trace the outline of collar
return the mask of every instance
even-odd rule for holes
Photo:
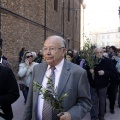
[[[64,63],[64,57],[59,64],[55,66],[55,67],[57,71],[61,71]],[[48,65],[47,70],[49,70],[50,69],[50,65]]]

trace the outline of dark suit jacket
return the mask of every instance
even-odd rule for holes
[[[108,86],[109,81],[109,77],[112,77],[116,75],[115,68],[111,60],[107,58],[103,57],[105,58],[94,68],[95,74],[95,79],[94,77],[95,83],[97,88],[103,88]],[[104,71],[104,75],[100,76],[98,73],[99,70],[103,70]]]
[[[64,99],[63,104],[63,112],[69,112],[72,118],[72,120],[82,120],[88,111],[90,110],[91,106],[89,90],[89,85],[87,77],[86,71],[79,66],[69,62],[65,60],[64,63],[62,71],[60,76],[57,93],[59,97],[64,93],[67,93],[68,96]],[[36,120],[35,116],[36,110],[36,108],[38,96],[39,93],[37,92],[33,92],[33,85],[31,81],[31,85],[30,85],[28,97],[26,107],[23,118],[23,120]],[[47,68],[47,64],[46,63],[42,63],[35,66],[33,71],[32,80],[39,82],[39,84],[42,84],[43,78]],[[59,120],[59,119],[55,113],[52,120]]]
[[[107,87],[110,81],[109,80],[110,77],[116,78],[114,77],[117,76],[117,72],[116,69],[111,60],[105,57],[104,57],[99,64],[94,67],[94,79],[93,81],[92,75],[89,70],[91,68],[87,69],[86,68],[88,75],[88,77],[91,87],[98,88],[100,89],[101,88]],[[104,75],[100,75],[99,76],[98,71],[102,70],[104,71]]]
[[[11,69],[3,66],[0,66],[0,109],[2,109],[4,113],[4,115],[2,115],[0,112],[0,116],[2,116],[7,120],[11,120],[13,117],[13,115],[11,105],[13,103],[19,98],[19,91],[18,87],[17,82],[13,73]]]

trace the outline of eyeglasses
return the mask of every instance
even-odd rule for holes
[[[49,51],[52,52],[56,51],[57,49],[61,49],[65,47],[56,48],[50,47],[51,48],[44,47],[43,50],[45,52]]]
[[[31,57],[32,59],[33,55],[29,55],[31,56],[26,56],[26,58],[30,58]]]

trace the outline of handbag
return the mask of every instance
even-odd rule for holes
[[[22,83],[20,83],[19,86],[20,90],[22,91],[26,90],[26,86]]]

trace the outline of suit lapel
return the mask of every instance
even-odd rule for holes
[[[47,68],[47,64],[45,63],[44,63],[40,65],[38,69],[36,69],[37,75],[38,75],[36,81],[37,82],[41,85],[45,74]],[[35,93],[34,100],[35,101],[34,104],[34,106],[35,104],[34,109],[37,110],[37,105],[38,101],[37,103],[38,97],[39,92],[38,91]]]
[[[61,73],[59,82],[57,92],[59,98],[66,84],[69,79],[70,74],[71,74],[69,69],[70,69],[69,63],[65,60],[64,63]],[[43,78],[45,74],[47,68],[47,64],[45,63],[41,65],[39,70],[38,73],[38,77],[37,81],[41,86],[43,79]]]
[[[59,98],[68,80],[70,75],[70,70],[69,72],[70,67],[68,62],[65,60],[64,63],[61,73],[59,82],[58,87],[58,89],[57,92]]]
[[[37,81],[41,86],[45,73],[47,68],[47,64],[45,63],[43,63],[40,67],[40,69],[38,71],[38,77]]]

